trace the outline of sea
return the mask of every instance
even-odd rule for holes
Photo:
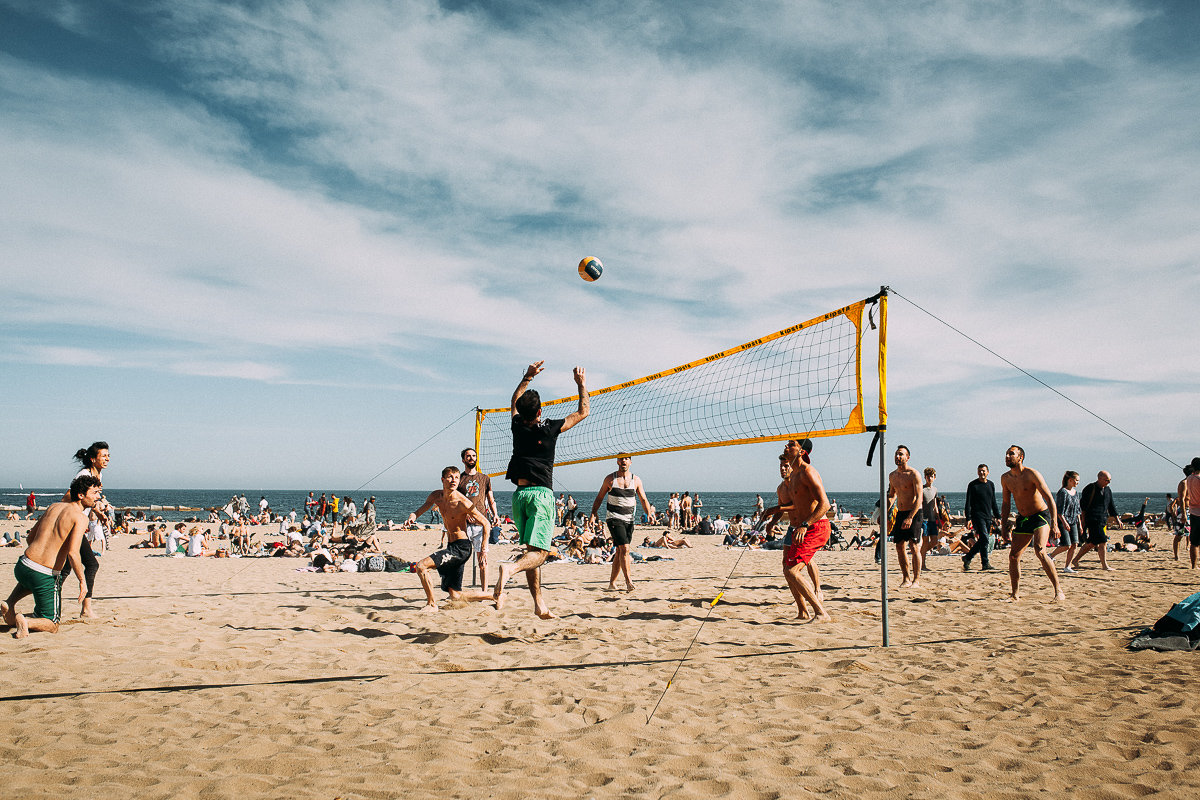
[[[169,521],[179,521],[207,514],[208,509],[224,507],[235,494],[245,494],[252,508],[257,510],[260,497],[265,496],[273,510],[285,514],[294,508],[302,516],[308,490],[272,490],[265,493],[228,489],[133,489],[113,488],[105,490],[105,496],[114,507],[145,511],[149,515]],[[402,521],[422,504],[428,495],[428,491],[378,491],[371,493],[325,490],[326,495],[351,496],[360,508],[367,497],[375,496],[377,517],[381,523],[387,520]],[[711,517],[719,514],[727,520],[736,514],[750,515],[754,511],[756,498],[755,492],[699,492],[703,502],[702,513]],[[0,489],[0,507],[23,510],[29,492],[34,491],[39,508],[63,498],[66,488],[39,487],[34,489],[10,488]],[[1148,513],[1161,513],[1166,506],[1165,492],[1148,493],[1114,493],[1114,503],[1119,513],[1137,513],[1144,499],[1149,498]],[[841,511],[856,514],[870,514],[879,498],[878,492],[835,492],[828,495]],[[500,514],[510,514],[512,491],[496,489],[494,493]],[[944,492],[953,514],[961,514],[965,500],[963,492]],[[649,492],[646,497],[661,513],[666,510],[669,493]],[[589,512],[595,495],[574,495],[580,511]],[[761,494],[768,507],[776,500],[772,489]]]

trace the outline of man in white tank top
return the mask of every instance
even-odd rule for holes
[[[649,514],[650,507],[640,478],[631,472],[631,456],[620,454],[617,458],[617,470],[606,477],[593,503],[590,520],[597,522],[597,514],[601,501],[608,496],[606,521],[614,547],[610,580],[608,590],[617,591],[616,581],[619,574],[624,576],[627,591],[632,591],[634,587],[630,574],[631,560],[629,550],[633,537],[634,517],[637,501],[641,502],[643,510]]]

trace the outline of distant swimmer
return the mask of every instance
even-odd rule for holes
[[[1054,603],[1065,599],[1054,564],[1045,550],[1049,538],[1058,536],[1058,515],[1054,499],[1041,475],[1037,470],[1024,466],[1025,452],[1020,446],[1014,444],[1005,453],[1005,463],[1009,470],[1001,476],[1002,494],[1001,523],[1007,529],[1009,525],[1009,511],[1011,503],[1015,500],[1017,515],[1016,525],[1012,532],[1012,545],[1009,556],[1009,569],[1011,589],[1010,601],[1019,601],[1020,558],[1032,540],[1035,553],[1051,583],[1054,593]]]
[[[542,420],[542,405],[538,391],[526,388],[543,369],[543,360],[528,366],[513,395],[511,404],[513,447],[506,475],[517,487],[512,497],[512,512],[521,542],[527,549],[515,564],[501,564],[493,595],[498,609],[503,608],[505,584],[517,573],[525,572],[536,615],[544,620],[554,618],[543,598],[540,580],[540,568],[551,551],[555,516],[555,502],[553,494],[553,470],[557,438],[589,416],[589,400],[584,367],[574,367],[573,376],[578,389],[578,409],[563,419]]]
[[[899,445],[896,450],[894,458],[897,468],[889,476],[888,500],[895,499],[897,511],[891,533],[896,546],[897,556],[903,579],[900,588],[917,587],[922,566],[921,545],[923,526],[921,510],[922,480],[920,473],[908,465],[910,452],[906,445]],[[905,552],[906,548],[913,559],[911,575]]]
[[[66,500],[51,504],[34,525],[27,536],[28,546],[13,568],[17,584],[5,602],[0,604],[0,615],[9,626],[15,627],[14,638],[21,639],[34,631],[57,632],[61,613],[61,589],[66,576],[64,568],[69,564],[80,584],[79,601],[83,602],[87,589],[79,548],[88,526],[87,512],[101,499],[100,481],[94,475],[84,474],[73,479]],[[27,616],[16,612],[16,603],[30,593],[34,598],[34,611]]]
[[[418,575],[427,598],[427,604],[422,611],[437,612],[438,607],[429,573],[436,568],[441,578],[441,588],[448,593],[452,601],[492,601],[492,593],[461,590],[464,568],[472,556],[473,548],[467,529],[476,525],[482,528],[482,552],[486,554],[491,524],[485,515],[466,497],[457,491],[461,473],[456,467],[448,466],[441,473],[442,489],[430,493],[420,508],[410,514],[405,524],[414,524],[419,516],[435,505],[440,509],[447,533],[447,546],[417,562],[413,568]]]
[[[607,496],[606,511],[606,523],[615,548],[608,590],[615,590],[618,576],[624,577],[626,591],[632,591],[634,586],[631,576],[631,561],[630,550],[633,534],[636,504],[639,500],[648,517],[652,511],[645,494],[642,480],[631,471],[632,456],[623,454],[616,457],[617,470],[606,476],[592,506],[590,518],[593,523],[597,522],[597,515],[600,504]]]

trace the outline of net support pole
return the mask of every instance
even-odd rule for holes
[[[889,647],[888,584],[888,551],[887,534],[890,520],[887,497],[885,457],[886,439],[885,427],[881,426],[879,432],[879,489],[880,493],[879,506],[880,511],[879,548],[880,556],[882,647]]]

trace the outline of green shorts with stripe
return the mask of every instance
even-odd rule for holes
[[[31,592],[35,603],[34,611],[26,616],[51,620],[56,623],[59,621],[61,612],[61,588],[66,576],[63,574],[35,562],[22,555],[14,567],[14,575],[18,584]]]
[[[518,530],[521,543],[538,549],[549,551],[553,549],[552,542],[556,512],[553,491],[547,487],[535,486],[522,486],[513,494],[512,501],[513,518]]]

